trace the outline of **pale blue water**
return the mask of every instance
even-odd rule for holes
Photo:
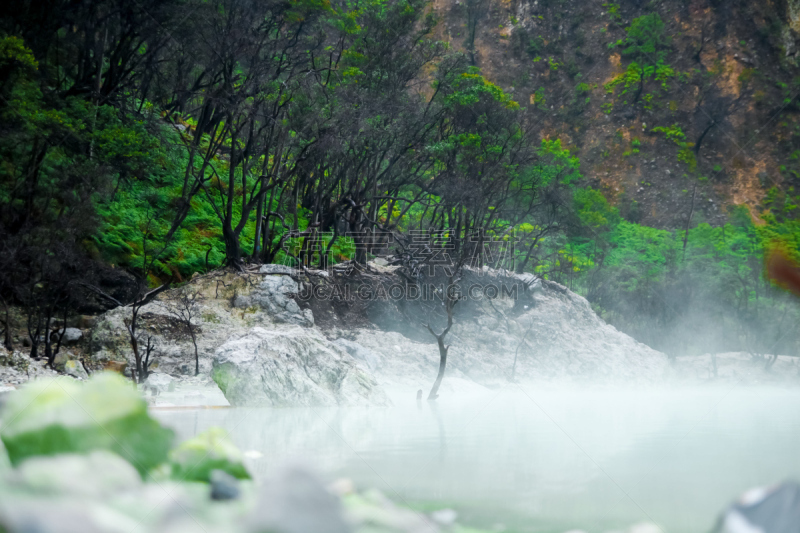
[[[256,477],[267,475],[271,467],[290,458],[311,462],[329,478],[349,477],[360,487],[377,487],[400,503],[457,509],[461,523],[512,531],[561,532],[578,527],[592,533],[624,528],[638,522],[654,522],[669,533],[710,531],[720,510],[747,488],[800,477],[800,390],[766,389],[739,386],[647,391],[579,390],[548,390],[510,385],[505,388],[468,397],[441,397],[436,404],[416,403],[413,391],[395,397],[395,408],[356,408],[236,409],[157,412],[160,418],[177,429],[181,440],[215,425],[228,429],[234,442],[243,450],[260,452],[264,456],[247,461]]]

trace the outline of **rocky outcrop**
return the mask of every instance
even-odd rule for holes
[[[201,373],[209,375],[215,351],[230,338],[243,335],[256,326],[268,327],[286,323],[313,326],[313,313],[301,309],[290,296],[298,291],[297,283],[285,275],[248,276],[229,273],[216,273],[207,277],[199,277],[180,290],[168,291],[141,309],[138,326],[141,343],[150,336],[154,348],[152,370],[177,375],[194,375],[194,357],[195,348],[183,318],[179,316],[177,299],[182,289],[197,294],[191,320],[195,332]],[[90,356],[95,368],[102,368],[114,362],[127,362],[129,366],[133,365],[130,339],[125,323],[130,320],[130,307],[120,307],[98,317],[91,331]]]
[[[497,286],[518,283],[516,297],[480,298],[459,304],[462,308],[447,339],[450,346],[447,376],[469,380],[488,386],[501,385],[511,379],[522,381],[548,381],[651,382],[662,379],[668,374],[669,366],[667,357],[617,330],[599,318],[585,299],[558,284],[537,279],[532,276],[492,271],[482,275],[472,273],[465,277],[464,287],[477,284]],[[433,338],[421,322],[414,324],[414,316],[421,311],[407,307],[398,311],[396,303],[388,302],[372,302],[372,310],[381,307],[376,313],[383,328],[334,329],[327,333],[334,343],[348,351],[364,369],[376,374],[382,384],[400,384],[421,388],[432,383],[438,368],[439,354]]]
[[[272,329],[257,327],[245,335],[225,343],[216,351],[213,362],[212,376],[232,405],[267,405],[278,406],[301,405],[385,405],[389,402],[373,377],[358,365],[346,351],[338,349],[315,330],[292,326]]]
[[[662,378],[668,367],[667,357],[621,332],[598,317],[586,299],[555,283],[547,282],[538,290],[516,311],[512,302],[498,302],[483,315],[472,321],[456,325],[453,334],[456,353],[463,354],[465,373],[477,379],[504,379],[513,372],[517,380],[575,380],[588,379],[604,381],[652,381]],[[482,354],[475,361],[471,361],[472,354]]]
[[[250,294],[237,296],[234,301],[234,307],[244,309],[255,306],[266,312],[278,323],[290,323],[310,327],[314,325],[313,313],[309,310],[301,310],[297,303],[292,297],[298,293],[299,289],[297,284],[291,277],[284,275],[266,276]]]
[[[196,280],[186,289],[199,293],[193,319],[202,375],[212,375],[232,405],[386,405],[388,400],[373,376],[358,366],[348,352],[329,342],[313,327],[314,319],[310,309],[301,309],[294,298],[299,290],[297,282],[284,274],[247,276],[226,275]],[[157,370],[156,376],[193,374],[194,346],[184,324],[176,319],[172,293],[165,293],[162,298],[143,307],[140,313],[140,345],[149,337],[154,346],[152,370]],[[92,360],[97,368],[121,360],[133,365],[129,336],[124,323],[129,319],[130,308],[118,308],[101,316],[92,331]],[[159,394],[164,392],[158,384],[152,386],[147,382],[145,388]]]
[[[232,405],[386,405],[385,387],[398,385],[426,389],[437,374],[439,354],[434,339],[424,326],[424,317],[432,308],[430,303],[375,299],[365,302],[338,302],[321,299],[304,299],[302,287],[364,282],[364,275],[383,284],[404,283],[393,267],[371,264],[367,273],[322,275],[314,271],[297,271],[276,265],[267,265],[261,274],[218,273],[193,279],[182,291],[195,291],[197,307],[191,318],[199,355],[201,375],[211,375]],[[491,386],[514,380],[650,382],[664,378],[668,368],[666,357],[616,330],[599,318],[585,299],[559,285],[530,276],[500,271],[467,269],[462,284],[486,283],[517,288],[512,292],[503,290],[458,304],[455,323],[446,341],[451,346],[446,379],[457,378],[460,382]],[[140,345],[149,337],[154,346],[152,370],[171,375],[194,374],[194,343],[175,311],[176,294],[168,291],[140,311]],[[132,364],[130,341],[125,325],[131,309],[119,308],[100,316],[88,337],[94,369],[120,361]]]
[[[45,366],[47,361],[41,360],[38,361],[30,359],[29,354],[16,351],[8,352],[0,345],[0,397],[2,394],[2,390],[6,387],[16,387],[32,379],[48,377],[56,377],[57,372]]]

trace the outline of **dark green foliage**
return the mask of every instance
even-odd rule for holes
[[[654,64],[663,59],[666,51],[670,44],[670,39],[665,33],[665,26],[658,12],[633,19],[631,25],[625,29],[627,35],[625,39],[616,42],[612,46],[621,48],[622,54],[631,58],[639,64]]]

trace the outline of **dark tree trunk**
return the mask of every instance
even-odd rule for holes
[[[227,261],[227,265],[239,271],[245,270],[244,269],[241,256],[241,250],[238,238],[234,232],[230,227],[223,227],[223,237],[225,244]]]
[[[457,300],[453,299],[452,290],[454,284],[453,277],[450,277],[445,296],[446,300],[445,304],[448,318],[447,326],[440,334],[436,334],[430,325],[427,326],[428,331],[436,338],[440,356],[439,372],[428,397],[429,402],[438,398],[438,391],[445,373],[447,358],[449,347],[445,345],[445,339],[453,324],[453,308]]]
[[[261,234],[263,230],[263,212],[264,198],[262,195],[257,202],[255,231],[253,243],[253,249],[251,257],[254,261],[258,260],[260,254],[261,238]]]
[[[9,352],[13,351],[13,344],[11,340],[11,328],[10,311],[7,303],[4,298],[3,301],[5,311],[4,332],[3,345]]]
[[[428,396],[428,400],[434,400],[438,398],[438,391],[444,376],[446,368],[447,356],[449,347],[444,345],[444,337],[445,333],[440,336],[436,336],[440,354],[440,362],[437,377]]]
[[[199,375],[199,354],[197,345],[196,341],[196,337],[193,329],[190,324],[189,328],[194,348],[195,356],[195,376]]]
[[[36,320],[36,327],[33,331],[31,324],[32,318],[29,314],[28,323],[28,335],[31,342],[30,358],[34,360],[39,360],[38,346],[39,348],[39,339],[41,331],[41,317],[36,310],[35,322]]]
[[[45,322],[44,332],[45,330],[45,351],[44,355],[47,362],[47,366],[52,367],[55,355],[53,354],[52,347],[52,332],[50,326],[52,319],[51,313],[49,311]]]

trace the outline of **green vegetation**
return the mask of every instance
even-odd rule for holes
[[[170,452],[169,458],[173,477],[178,480],[209,482],[212,470],[221,470],[238,479],[250,479],[250,475],[243,464],[244,458],[242,454],[230,440],[225,430],[214,427],[184,442]]]
[[[6,421],[0,434],[12,464],[17,465],[28,457],[66,453],[84,453],[100,449],[112,451],[129,461],[143,477],[151,470],[167,460],[167,454],[173,442],[173,431],[164,428],[148,414],[146,402],[122,376],[108,373],[97,376],[84,385],[69,378],[35,382],[11,397],[3,412]]]
[[[665,33],[665,26],[657,12],[634,19],[629,27],[625,28],[626,37],[609,44],[609,48],[620,48],[623,56],[632,59],[625,71],[606,85],[606,91],[612,95],[619,86],[623,86],[620,96],[627,94],[631,88],[636,88],[632,103],[638,102],[641,98],[647,82],[652,79],[659,83],[662,89],[666,89],[668,80],[676,76],[675,70],[669,65],[665,63],[665,57],[670,47],[670,39]]]
[[[564,245],[565,251],[551,263],[542,263],[539,268],[589,298],[596,310],[609,321],[643,341],[668,353],[702,353],[709,350],[746,350],[754,354],[773,353],[795,353],[800,337],[792,325],[800,318],[797,307],[788,295],[775,289],[763,276],[763,259],[766,251],[777,248],[787,250],[795,260],[800,259],[800,225],[797,221],[770,219],[767,225],[755,225],[745,208],[732,210],[730,223],[718,228],[702,222],[689,230],[686,249],[682,253],[684,232],[653,229],[622,219],[597,191],[583,191],[575,195],[575,210],[584,225],[593,231],[573,234]]]
[[[697,163],[696,154],[693,149],[695,145],[685,140],[686,136],[679,125],[676,123],[671,126],[663,127],[656,127],[651,130],[655,133],[663,133],[667,140],[671,141],[679,147],[677,159],[686,164],[690,172],[694,172],[697,167]]]
[[[758,268],[764,249],[776,242],[792,246],[799,196],[777,188],[768,191],[759,215],[767,225],[755,226],[739,213],[725,226],[698,225],[697,186],[676,185],[691,206],[685,228],[668,231],[637,225],[646,210],[624,190],[614,199],[585,186],[578,159],[555,137],[549,138],[534,114],[563,118],[577,131],[598,87],[581,73],[584,55],[567,56],[543,25],[533,34],[514,18],[510,45],[529,67],[568,84],[565,99],[542,79],[525,97],[529,112],[476,68],[471,44],[465,55],[436,40],[436,23],[423,0],[373,0],[363,3],[306,0],[281,4],[152,0],[109,15],[105,1],[93,0],[74,8],[66,3],[32,21],[23,13],[9,12],[0,31],[0,116],[4,119],[0,135],[0,296],[25,310],[32,355],[52,361],[59,349],[44,332],[95,297],[108,306],[142,300],[148,288],[180,283],[194,274],[223,266],[241,270],[249,264],[272,262],[322,268],[339,261],[365,262],[386,245],[387,234],[402,245],[413,231],[444,232],[455,246],[473,246],[475,234],[505,239],[514,231],[520,239],[515,268],[563,281],[585,294],[608,319],[634,333],[646,316],[662,328],[700,308],[691,305],[677,314],[672,296],[698,283],[713,292],[720,319],[744,332],[753,308],[774,297]],[[719,61],[705,69],[670,66],[674,48],[664,19],[646,11],[624,27],[610,25],[619,38],[608,46],[623,58],[623,71],[605,86],[607,102],[596,103],[602,113],[637,117],[643,138],[615,139],[596,150],[597,160],[634,167],[652,140],[677,146],[677,157],[692,180],[710,171],[698,163],[699,148],[737,103],[713,87],[723,70]],[[664,98],[673,83],[696,83],[698,124],[691,128],[679,119],[688,105],[674,94]],[[134,275],[136,287],[109,295],[96,282],[108,265]],[[472,42],[485,4],[467,1],[467,42]],[[763,84],[785,100],[796,85],[774,80]],[[603,4],[614,23],[623,21],[620,3]],[[740,76],[743,88],[763,76],[747,67]],[[789,159],[780,173],[797,178],[799,168]],[[656,179],[643,175],[648,194],[656,195]],[[541,79],[526,71],[519,85]]]

